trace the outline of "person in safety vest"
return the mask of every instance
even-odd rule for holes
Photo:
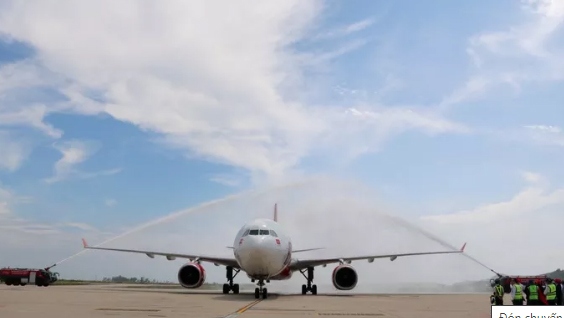
[[[539,294],[540,290],[539,286],[536,285],[533,280],[530,280],[528,285],[526,288],[527,301],[527,305],[533,305],[533,306],[537,305],[541,305],[540,301],[539,300]]]
[[[556,300],[556,305],[563,305],[563,296],[562,291],[563,293],[562,286],[562,282],[559,278],[555,279],[556,293],[557,293]]]
[[[556,305],[557,299],[557,297],[556,286],[551,278],[547,278],[547,283],[544,292],[546,296],[547,304],[550,305]]]
[[[513,305],[523,305],[524,299],[525,297],[523,285],[519,282],[518,281],[517,283],[515,279],[511,279],[511,297]]]
[[[503,287],[500,283],[500,281],[501,280],[497,279],[495,280],[495,284],[493,288],[493,300],[492,304],[495,305],[503,305],[504,288]]]

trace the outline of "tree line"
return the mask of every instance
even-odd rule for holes
[[[168,283],[172,283],[170,282],[166,282],[158,281],[155,279],[151,279],[144,277],[127,277],[120,275],[116,276],[110,277],[104,277],[102,280],[103,282],[120,283],[145,284],[149,284]]]
[[[127,277],[120,275],[116,276],[110,277],[105,277],[100,281],[107,283],[116,283],[137,284],[177,284],[177,283],[169,281],[161,281],[144,277]],[[204,285],[217,285],[217,283],[204,283]]]

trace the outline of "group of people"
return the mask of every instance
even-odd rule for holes
[[[522,284],[520,280],[513,278],[511,281],[511,290],[510,294],[513,305],[564,305],[564,285],[560,279],[555,279],[547,278],[544,282],[539,280],[535,281],[529,280],[526,284]],[[503,297],[505,293],[504,287],[500,283],[500,279],[496,279],[495,282],[493,294],[491,297],[491,301],[493,305],[503,305]]]

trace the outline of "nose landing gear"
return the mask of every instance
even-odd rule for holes
[[[314,267],[309,267],[306,269],[300,270],[300,273],[305,277],[307,281],[307,286],[306,284],[302,285],[302,295],[308,294],[306,293],[310,291],[312,295],[317,295],[317,286],[314,284],[312,285],[314,277]],[[307,276],[304,274],[307,270]]]
[[[226,268],[226,276],[229,283],[225,283],[223,286],[223,294],[228,294],[231,290],[235,294],[239,294],[239,284],[233,284],[233,280],[237,275],[240,271],[239,269],[235,269],[235,275],[233,275],[233,271],[234,271],[233,267],[229,266],[227,267]]]
[[[265,286],[264,279],[263,281],[262,279],[258,281],[258,286],[259,287],[255,288],[255,298],[258,299],[262,297],[262,299],[266,299],[268,295],[268,292],[266,287],[263,286]]]

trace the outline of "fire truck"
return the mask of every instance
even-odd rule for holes
[[[548,277],[547,275],[522,276],[510,276],[498,274],[498,278],[492,278],[490,281],[492,287],[495,286],[495,280],[498,279],[500,280],[500,284],[503,286],[505,293],[509,293],[511,292],[511,288],[510,284],[512,279],[515,279],[521,283],[525,285],[527,285],[531,280],[536,283],[538,281],[539,281],[543,284],[545,284]]]
[[[23,286],[30,284],[47,287],[57,281],[59,274],[55,272],[51,272],[49,267],[42,269],[18,268],[11,268],[8,267],[4,268],[0,268],[0,281],[4,282],[6,285]]]

